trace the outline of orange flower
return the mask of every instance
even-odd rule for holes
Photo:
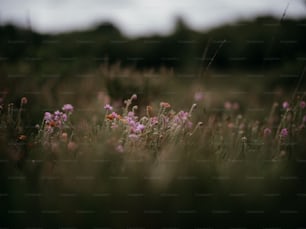
[[[161,107],[166,108],[170,108],[171,106],[169,103],[165,102],[161,102],[160,105]]]
[[[51,121],[47,124],[52,127],[55,127],[56,126],[56,122],[52,120],[53,121]]]
[[[106,117],[107,119],[112,120],[115,118],[113,114],[108,114]]]

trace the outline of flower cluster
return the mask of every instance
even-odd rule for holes
[[[105,118],[105,126],[110,130],[121,130],[118,132],[123,134],[123,140],[126,144],[131,143],[135,144],[140,143],[151,142],[159,142],[160,139],[170,138],[175,135],[179,135],[183,133],[191,133],[193,125],[192,121],[190,120],[192,111],[196,106],[195,103],[192,107],[189,112],[183,111],[176,112],[171,109],[171,105],[167,102],[161,102],[157,115],[152,115],[154,114],[152,106],[146,106],[146,116],[138,117],[135,112],[138,106],[134,106],[130,111],[129,108],[130,103],[126,108],[126,112],[121,115],[113,111],[112,105],[107,104],[103,107],[106,111]],[[121,141],[121,143],[115,147],[118,151],[123,152],[124,146]],[[134,96],[130,99],[135,99],[138,97]]]
[[[52,113],[48,112],[45,112],[44,117],[44,122],[46,129],[52,132],[54,128],[59,128],[61,129],[68,120],[68,118],[72,113],[74,108],[73,107],[71,104],[66,104],[62,107],[62,111],[56,110],[56,111]]]

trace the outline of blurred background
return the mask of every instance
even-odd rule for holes
[[[53,106],[58,102],[83,103],[101,91],[116,99],[128,96],[132,93],[146,94],[150,92],[152,77],[158,87],[168,84],[166,91],[159,90],[161,94],[183,93],[174,87],[168,87],[174,82],[185,81],[180,85],[192,84],[201,85],[206,87],[226,85],[229,91],[247,91],[257,85],[255,92],[261,95],[265,92],[271,95],[280,88],[293,89],[297,84],[306,60],[305,27],[306,2],[302,0],[279,0],[246,2],[241,0],[193,1],[148,1],[132,0],[124,1],[118,0],[114,1],[104,0],[78,1],[67,0],[59,1],[43,0],[7,1],[1,0],[0,9],[0,59],[1,93],[12,98],[23,96],[33,97],[36,102]],[[129,75],[136,75],[135,70],[139,76],[133,83],[127,79]],[[76,92],[76,85],[82,88],[82,94]],[[144,95],[146,102],[152,101],[149,95]],[[157,95],[157,91],[152,89],[152,94]],[[73,95],[74,101],[68,97]],[[234,86],[231,90],[230,85]]]

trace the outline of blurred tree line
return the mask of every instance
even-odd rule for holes
[[[37,75],[58,73],[62,75],[68,75],[79,74],[95,68],[103,63],[112,64],[119,63],[123,66],[131,66],[137,69],[157,69],[161,67],[166,67],[182,72],[195,72],[202,68],[208,67],[215,69],[223,70],[240,69],[259,71],[269,68],[280,68],[295,69],[299,68],[305,63],[306,53],[306,19],[289,19],[281,20],[268,16],[248,20],[242,20],[232,24],[228,24],[205,32],[196,31],[188,27],[181,18],[178,18],[176,25],[171,34],[165,36],[153,35],[134,38],[125,37],[112,23],[104,23],[89,30],[63,33],[52,35],[40,34],[28,29],[21,28],[11,25],[0,25],[0,74],[7,74],[12,67],[23,74],[37,74]]]

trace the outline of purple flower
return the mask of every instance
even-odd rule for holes
[[[142,132],[145,128],[146,127],[142,124],[138,124],[136,127],[136,132]]]
[[[301,101],[300,104],[300,108],[304,109],[306,106],[306,102],[305,101]]]
[[[44,116],[44,120],[47,121],[51,121],[52,119],[52,114],[49,112],[45,112]]]
[[[127,116],[132,119],[136,119],[138,117],[134,115],[136,114],[135,113],[131,111],[129,111]]]
[[[288,109],[289,107],[289,103],[286,101],[284,101],[282,105],[283,109]]]
[[[74,108],[71,104],[65,104],[62,108],[63,111],[69,113],[73,112]]]
[[[132,119],[131,118],[127,118],[127,123],[128,121],[129,126],[134,127],[136,126],[136,122]]]
[[[67,114],[62,114],[62,116],[61,117],[63,122],[66,122],[67,120]]]
[[[57,110],[57,111],[54,112],[54,117],[52,118],[56,121],[60,119],[62,115],[62,112],[61,112]]]
[[[108,104],[107,103],[104,107],[104,109],[108,111],[112,111],[113,109],[113,107]]]
[[[283,128],[280,133],[280,136],[283,137],[283,138],[288,136],[288,132],[287,128]]]
[[[270,128],[265,128],[264,131],[264,136],[269,136],[271,133],[272,132]]]

